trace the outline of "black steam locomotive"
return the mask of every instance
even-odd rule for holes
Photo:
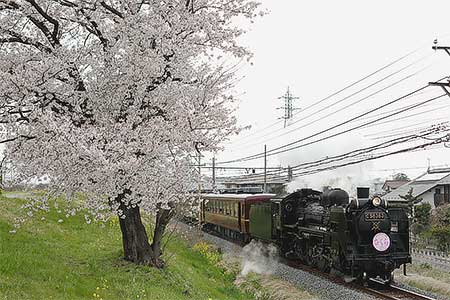
[[[301,260],[307,264],[326,272],[333,270],[359,280],[378,277],[389,283],[392,279],[393,270],[411,261],[409,250],[409,226],[406,208],[400,205],[392,206],[377,196],[369,198],[368,189],[358,189],[358,198],[350,201],[347,193],[340,189],[333,189],[322,192],[310,189],[301,189],[281,199],[277,199],[272,195],[206,195],[202,197],[200,218],[206,229],[215,231],[221,235],[246,242],[252,239],[257,239],[276,244],[285,258]]]

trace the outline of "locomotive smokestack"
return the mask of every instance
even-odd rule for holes
[[[357,199],[367,199],[369,198],[369,194],[370,188],[366,187],[357,187]]]

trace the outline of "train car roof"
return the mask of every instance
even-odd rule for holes
[[[264,199],[268,199],[272,198],[276,196],[276,194],[201,194],[200,196],[203,198],[211,198],[227,200],[251,200]]]

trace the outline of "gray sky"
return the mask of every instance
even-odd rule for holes
[[[219,161],[237,158],[261,152],[265,143],[270,149],[309,135],[343,121],[418,88],[427,83],[450,74],[450,56],[442,52],[435,53],[431,48],[436,37],[441,45],[450,45],[450,1],[334,1],[262,0],[264,8],[269,10],[269,14],[256,22],[241,41],[254,52],[253,65],[243,65],[239,73],[246,77],[236,86],[241,100],[237,114],[240,125],[252,125],[252,129],[244,132],[231,143],[225,145],[225,151],[217,156]],[[368,139],[374,134],[425,121],[432,125],[432,119],[450,120],[450,99],[445,97],[425,107],[398,116],[421,113],[417,116],[372,127],[309,147],[305,147],[282,156],[274,156],[269,159],[270,166],[293,164],[355,149],[362,145],[370,145],[379,141]],[[450,149],[442,148],[397,156],[379,160],[363,166],[363,172],[368,176],[388,176],[395,172],[389,169],[403,170],[414,177],[424,170],[408,168],[426,166],[429,157],[432,165],[450,164]],[[415,53],[359,85],[304,112],[298,112],[291,125],[285,131],[281,122],[265,130],[261,129],[275,122],[282,112],[275,108],[283,105],[278,97],[285,93],[287,85],[298,98],[297,107],[304,108],[415,49]],[[308,121],[312,121],[397,81],[401,80],[407,76],[412,76],[393,87],[336,114],[322,119],[307,127],[295,130],[299,126],[308,122],[301,120],[308,116]],[[344,101],[330,110],[323,110],[324,107],[402,68],[406,69],[365,91]],[[437,88],[431,88],[424,94],[408,99],[389,109],[419,102],[442,92]],[[231,164],[242,166],[263,166],[260,159],[255,161]],[[438,109],[431,112],[425,112],[432,109]]]

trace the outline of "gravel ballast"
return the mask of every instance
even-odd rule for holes
[[[270,275],[274,276],[293,284],[323,300],[376,300],[377,298],[357,290],[330,281],[326,279],[299,269],[291,267],[280,262],[275,262],[277,263],[271,264]],[[199,229],[191,227],[183,223],[178,223],[177,227],[183,231],[183,234],[189,235],[191,239],[193,235],[198,235],[199,240],[203,240],[215,245],[224,254],[224,258],[227,259],[227,257],[238,259],[242,257],[242,247],[228,241],[201,231]]]

